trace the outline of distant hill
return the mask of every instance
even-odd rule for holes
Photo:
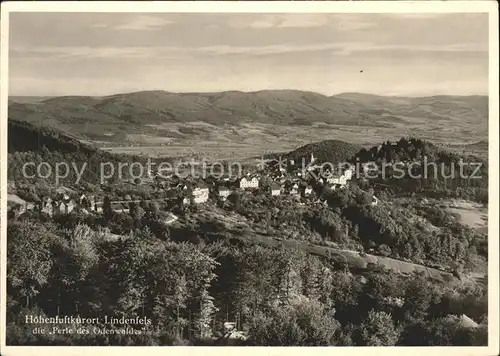
[[[339,163],[348,161],[356,155],[362,147],[359,145],[349,143],[337,140],[326,140],[324,141],[308,144],[288,153],[285,158],[292,159],[298,162],[304,161],[309,163],[311,154],[313,154],[319,164],[324,162],[335,163]]]
[[[8,153],[18,152],[39,151],[44,147],[50,151],[56,151],[62,153],[74,153],[93,154],[97,152],[97,149],[88,145],[81,143],[78,139],[73,137],[54,128],[42,127],[38,127],[30,123],[9,119],[8,124]]]
[[[329,96],[311,92],[294,90],[264,90],[253,92],[228,91],[217,93],[175,93],[164,91],[145,91],[100,97],[72,96],[36,99],[32,97],[26,98],[13,97],[9,102],[9,117],[39,125],[54,127],[87,140],[114,142],[123,142],[131,134],[136,134],[177,139],[193,135],[167,129],[169,124],[187,124],[199,122],[217,127],[238,126],[249,124],[264,124],[286,126],[310,126],[316,123],[327,125],[340,125],[389,128],[395,125],[405,126],[414,122],[422,126],[440,123],[479,132],[487,132],[488,100],[487,96],[438,96],[417,98],[397,97],[386,97],[355,93],[351,93]],[[211,128],[207,134],[217,134],[217,128]]]
[[[483,150],[488,150],[489,146],[489,142],[486,140],[481,140],[481,141],[467,145],[466,147],[474,149]]]
[[[53,97],[47,96],[10,96],[9,99],[11,101],[20,103],[24,103],[39,102]]]
[[[485,160],[488,160],[489,144],[488,140],[479,140],[481,141],[471,143],[444,145],[445,148],[451,151],[455,152],[459,154],[466,154],[475,155]]]

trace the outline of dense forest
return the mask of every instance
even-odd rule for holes
[[[366,251],[370,250],[374,253],[430,266],[440,265],[451,271],[460,272],[478,258],[487,259],[487,236],[462,224],[457,224],[454,215],[445,209],[433,205],[409,201],[398,204],[386,203],[386,196],[381,195],[381,202],[376,206],[372,206],[372,193],[353,186],[348,190],[333,190],[323,189],[317,193],[328,205],[309,205],[297,207],[296,203],[284,198],[278,199],[260,194],[243,194],[239,199],[236,211],[247,218],[256,226],[262,226],[271,235],[279,233],[294,238],[321,244],[333,244],[355,250]]]
[[[311,155],[313,153],[317,163],[323,163],[327,162],[332,163],[339,163],[346,162],[354,156],[361,148],[361,146],[337,140],[327,140],[305,145],[297,149],[292,151],[284,156],[288,159],[292,159],[301,164],[303,159],[305,163],[309,163]]]
[[[109,153],[83,143],[53,128],[39,127],[30,123],[8,119],[8,179],[20,184],[37,185],[43,186],[47,181],[54,184],[54,171],[57,164],[65,162],[69,165],[68,175],[60,179],[59,185],[73,185],[77,182],[90,189],[101,184],[101,166],[105,173],[111,176],[105,183],[110,186],[122,181],[126,181],[138,176],[146,176],[146,172],[142,175],[138,163],[144,168],[148,166],[148,157]],[[53,174],[47,179],[26,176],[23,172],[23,164],[28,163],[34,163],[37,168],[43,162],[49,163]],[[26,169],[30,176],[35,175],[35,170],[30,166]],[[42,175],[46,175],[50,171],[41,169]],[[137,166],[125,166],[133,162],[137,162]],[[151,164],[159,161],[159,159],[150,159]],[[162,159],[161,162],[169,162],[169,159]],[[110,167],[114,167],[114,173],[111,177],[112,172]],[[78,172],[83,172],[79,180]],[[119,170],[120,164],[124,164],[123,168]],[[61,169],[63,175],[66,170]]]
[[[439,147],[428,141],[416,138],[403,138],[395,142],[388,141],[378,146],[374,146],[369,149],[363,148],[352,158],[352,163],[363,164],[371,161],[378,167],[371,172],[377,177],[373,181],[374,185],[384,189],[388,188],[394,193],[425,193],[426,196],[438,198],[445,197],[453,197],[474,200],[486,204],[488,200],[488,162],[481,158],[473,155],[461,155]]]
[[[105,229],[92,229],[85,224],[64,222],[42,222],[31,215],[9,223],[8,255],[8,313],[7,340],[8,344],[92,345],[179,345],[226,344],[222,331],[223,321],[237,321],[239,328],[248,331],[248,339],[239,343],[247,345],[346,345],[485,345],[487,327],[465,328],[459,316],[465,314],[480,322],[487,319],[487,297],[484,287],[466,283],[459,287],[431,281],[420,275],[406,277],[375,270],[362,276],[353,274],[345,269],[336,269],[321,259],[295,250],[266,248],[223,239],[210,243],[173,241],[167,229],[155,229],[154,234],[148,226],[137,229],[124,239],[112,240]],[[125,332],[122,325],[106,325],[106,334],[93,330],[88,334],[75,332],[70,335],[32,334],[33,325],[24,323],[26,315],[76,315],[87,318],[107,316],[133,318],[137,317],[150,319],[149,325],[130,325]],[[74,324],[66,327],[77,329]]]
[[[8,220],[7,273],[7,343],[13,345],[231,345],[306,346],[487,345],[487,275],[482,281],[463,277],[478,263],[487,263],[487,236],[456,222],[452,213],[436,205],[423,202],[406,194],[410,192],[431,196],[433,191],[448,196],[461,189],[480,200],[484,182],[454,182],[441,188],[441,182],[410,189],[393,176],[367,183],[354,181],[348,189],[329,189],[315,183],[313,197],[301,200],[284,195],[273,198],[263,190],[234,193],[225,201],[213,195],[204,206],[191,206],[176,210],[180,222],[169,226],[164,222],[169,206],[146,202],[151,197],[165,198],[159,190],[149,185],[125,186],[116,183],[104,191],[105,199],[130,195],[143,201],[131,204],[129,213],[117,213],[104,203],[103,213],[81,214],[77,209],[69,214],[51,218],[39,212],[30,211]],[[116,163],[131,161],[131,157],[104,153],[51,130],[40,129],[28,124],[9,121],[9,180],[15,182],[17,194],[25,198],[41,197],[52,189],[51,184],[21,177],[19,172],[24,162],[88,162],[94,169],[105,159]],[[358,269],[285,245],[274,247],[259,243],[257,237],[267,236],[350,250],[451,270],[457,278],[438,281],[420,273],[397,274],[379,265]],[[426,156],[448,164],[461,158],[444,152],[427,142],[414,139],[402,139],[396,144],[387,143],[369,150],[360,150],[354,157],[363,162],[414,161]],[[92,325],[60,324],[55,326],[71,331],[65,334],[50,333],[53,325],[26,324],[27,316],[57,316],[99,318],[100,322]],[[229,340],[224,330],[224,322],[233,322],[247,337]],[[102,189],[89,167],[81,185],[83,190]],[[145,320],[144,324],[103,323],[106,317]],[[467,322],[469,317],[478,323],[472,327]],[[379,198],[379,204],[373,205],[373,194]],[[36,325],[46,332],[33,332]],[[373,183],[385,184],[383,189]]]

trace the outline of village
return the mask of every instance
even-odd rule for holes
[[[84,192],[79,192],[75,189],[61,186],[56,189],[57,199],[48,196],[40,197],[39,201],[27,201],[14,194],[8,194],[8,200],[11,206],[10,212],[16,217],[30,210],[42,213],[51,217],[70,214],[75,211],[84,214],[103,212],[103,207],[107,202],[113,211],[120,213],[129,213],[131,203],[158,202],[166,203],[167,210],[206,203],[212,197],[224,203],[232,194],[245,191],[259,191],[274,197],[286,195],[299,199],[311,198],[314,194],[314,187],[321,186],[333,190],[348,188],[353,176],[353,168],[345,168],[338,172],[333,172],[322,165],[316,163],[316,159],[312,153],[305,171],[298,168],[293,160],[278,161],[272,159],[267,161],[265,165],[259,167],[256,171],[244,173],[242,177],[228,177],[216,178],[212,175],[202,179],[196,179],[192,177],[180,178],[174,175],[164,176],[153,175],[153,179],[140,183],[150,185],[152,189],[160,190],[164,193],[162,198],[142,199],[135,199],[128,194],[121,199],[107,201],[105,195],[88,195]],[[377,199],[374,195],[372,205],[377,205]],[[175,216],[171,213],[172,217],[171,221],[175,221]],[[360,179],[365,179],[362,173]]]

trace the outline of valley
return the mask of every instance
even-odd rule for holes
[[[488,102],[486,97],[478,96],[463,97],[453,96],[443,96],[416,98],[386,97],[354,93],[326,96],[316,93],[289,90],[277,91],[202,93],[173,93],[161,91],[140,92],[102,97],[60,97],[37,100],[12,97],[9,103],[9,117],[60,129],[80,139],[112,152],[142,154],[161,157],[168,156],[187,156],[203,152],[231,157],[253,156],[273,152],[288,151],[308,143],[329,139],[337,139],[366,146],[399,138],[411,131],[413,136],[445,145],[473,144],[488,139],[487,120]]]

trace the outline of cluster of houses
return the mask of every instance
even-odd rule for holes
[[[181,202],[184,206],[192,204],[202,204],[207,202],[210,197],[216,197],[224,202],[232,194],[237,191],[244,191],[261,189],[265,180],[265,192],[271,196],[288,195],[298,197],[310,196],[313,192],[313,183],[315,182],[335,190],[347,186],[353,175],[352,169],[348,168],[339,173],[325,171],[323,166],[315,164],[315,156],[311,154],[310,162],[307,167],[306,171],[288,168],[294,166],[294,161],[289,159],[287,169],[270,161],[265,168],[253,173],[248,173],[242,177],[235,178],[227,177],[219,178],[209,177],[203,180],[193,181],[186,179],[182,180],[177,177],[170,179],[154,180],[154,184],[165,193],[166,198],[160,200],[172,201],[176,204]],[[17,213],[21,214],[27,210],[37,208],[42,212],[50,216],[69,214],[77,208],[80,213],[103,212],[103,198],[82,194],[65,187],[58,188],[59,198],[55,199],[44,197],[35,207],[32,203],[18,204]],[[128,196],[122,200],[110,202],[112,210],[117,212],[126,213],[130,211],[130,203],[135,201]]]
[[[50,216],[65,215],[69,214],[78,208],[80,212],[87,214],[91,211],[102,212],[102,206],[100,206],[96,203],[96,199],[93,195],[88,197],[83,194],[80,195],[79,199],[76,200],[72,198],[68,194],[64,193],[65,194],[61,194],[59,199],[53,199],[50,197],[43,197],[36,207],[39,211],[46,214]]]
[[[310,196],[313,192],[312,181],[325,185],[334,190],[340,188],[347,186],[353,175],[352,169],[348,168],[336,173],[325,170],[323,166],[315,164],[315,156],[311,154],[310,161],[305,172],[297,169],[293,169],[295,163],[293,159],[286,161],[286,168],[282,165],[278,164],[277,160],[269,160],[267,165],[263,166],[260,171],[253,174],[249,173],[244,177],[234,180],[227,178],[222,179],[222,181],[211,181],[213,185],[217,186],[217,194],[223,200],[227,199],[235,190],[253,190],[261,188],[261,181],[264,179],[272,181],[266,192],[272,196],[278,196],[284,194],[295,196]],[[209,187],[204,187],[204,198],[197,201],[201,203],[208,200],[209,192]]]
[[[9,194],[8,201],[14,204],[14,208],[10,210],[16,215],[20,215],[30,210],[37,210],[51,216],[69,214],[78,206],[74,199],[72,199],[69,195],[76,192],[66,187],[59,187],[56,191],[59,197],[57,200],[47,196],[42,198],[38,203],[26,201],[13,194]],[[84,196],[82,193],[82,197],[80,200],[80,206],[83,202]]]

